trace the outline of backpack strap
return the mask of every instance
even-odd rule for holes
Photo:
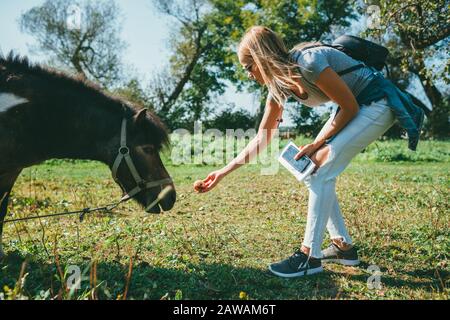
[[[336,73],[340,76],[341,76],[354,71],[361,68],[365,67],[365,65],[364,63],[360,63],[358,64],[343,70],[342,70]],[[344,52],[338,48],[342,47],[341,46],[325,44],[321,44],[317,45],[313,45],[305,47],[299,50],[301,53],[309,49],[317,47],[329,47],[339,51]]]
[[[365,67],[365,64],[361,63],[362,64],[358,64],[351,67],[338,72],[336,73],[340,76],[344,75],[351,72],[361,68]]]

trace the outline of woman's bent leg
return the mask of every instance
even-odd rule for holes
[[[330,218],[336,223],[336,233],[344,233],[344,238],[346,231],[343,219],[339,221],[340,212],[335,191],[335,186],[336,178],[348,165],[353,157],[354,157],[372,142],[378,138],[391,127],[394,122],[394,115],[384,99],[367,106],[362,106],[357,116],[325,147],[329,149],[329,156],[327,161],[318,169],[316,173],[308,177],[305,182],[309,189],[310,193],[309,198],[307,223],[303,245],[310,248],[310,256],[317,258],[321,258],[321,248],[324,232]]]
[[[309,255],[315,258],[322,258],[321,247],[325,228],[330,217],[332,210],[336,207],[335,200],[336,202],[335,187],[336,179],[318,179],[317,175],[312,177],[309,179],[305,180],[305,184],[308,186],[309,190],[308,212],[307,223],[305,233],[305,237],[302,245],[310,249],[310,253]]]
[[[339,239],[346,244],[350,245],[352,244],[352,240],[350,236],[346,227],[344,219],[341,212],[337,197],[335,192],[334,206],[332,209],[326,227],[329,233],[331,239]]]

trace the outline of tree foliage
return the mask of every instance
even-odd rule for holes
[[[308,107],[298,107],[297,103],[287,103],[287,110],[298,133],[302,134],[306,136],[314,138],[319,133],[321,129],[328,119],[332,110],[328,110],[322,113],[317,112],[315,109]]]
[[[213,128],[221,131],[225,133],[227,129],[238,129],[247,130],[253,128],[254,126],[255,117],[251,115],[248,111],[241,109],[234,111],[234,106],[230,106],[223,110],[212,119],[206,122],[206,128]]]
[[[208,2],[204,0],[152,0],[157,9],[171,19],[172,35],[169,41],[169,48],[173,53],[170,59],[169,67],[154,76],[150,89],[153,103],[158,114],[167,124],[170,129],[183,128],[193,129],[195,121],[204,119],[209,115],[211,108],[210,104],[215,94],[223,92],[224,87],[215,76],[214,70],[208,69],[208,65],[203,62],[209,55],[209,50],[213,44],[209,42],[207,32],[206,11],[208,7]]]
[[[121,56],[126,44],[119,38],[120,26],[120,9],[114,1],[97,1],[85,0],[81,1],[71,0],[47,0],[40,6],[34,7],[23,14],[20,19],[20,24],[22,31],[28,33],[37,40],[39,51],[53,58],[54,62],[78,73],[82,76],[100,83],[106,87],[110,86],[119,81],[121,77]]]
[[[380,28],[369,30],[368,34],[383,40],[383,44],[390,48],[391,54],[388,62],[391,70],[393,81],[400,87],[406,88],[414,77],[418,78],[432,106],[432,111],[428,112],[428,119],[427,123],[428,135],[436,137],[448,137],[449,117],[449,94],[448,90],[450,83],[449,71],[450,67],[450,57],[448,49],[450,42],[450,0],[437,0],[433,1],[419,0],[381,0],[376,2],[380,9]],[[440,90],[438,83],[443,83]]]

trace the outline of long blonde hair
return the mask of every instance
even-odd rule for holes
[[[266,27],[260,26],[254,26],[249,29],[243,37],[239,45],[238,50],[241,62],[250,63],[255,63],[258,67],[264,81],[269,91],[278,104],[283,105],[285,101],[291,94],[293,87],[297,87],[302,95],[305,91],[296,80],[302,76],[298,68],[301,67],[290,59],[290,53],[287,49],[282,39],[273,31]],[[305,42],[296,46],[293,50],[298,49],[306,45]]]

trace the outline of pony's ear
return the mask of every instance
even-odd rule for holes
[[[146,118],[147,109],[145,108],[144,108],[140,110],[133,116],[133,121],[136,126],[140,126],[144,121]]]

